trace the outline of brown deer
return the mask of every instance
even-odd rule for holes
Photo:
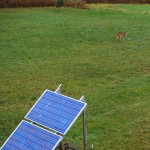
[[[127,36],[127,32],[118,32],[116,35],[116,41],[118,41],[118,40],[123,42],[125,37]]]

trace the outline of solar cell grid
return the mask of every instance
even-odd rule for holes
[[[1,150],[51,150],[55,149],[59,142],[61,141],[62,137],[50,132],[43,129],[39,127],[29,123],[25,121],[22,121],[18,126],[16,129],[9,138],[3,145]]]
[[[46,90],[39,99],[26,116],[25,118],[26,118],[42,125],[53,130],[58,132],[62,134],[66,134],[67,131],[75,120],[83,110],[86,106],[86,103],[79,101],[76,100],[54,92],[47,90]]]

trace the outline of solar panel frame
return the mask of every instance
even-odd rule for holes
[[[25,117],[26,119],[36,123],[42,126],[50,129],[63,135],[67,135],[66,134],[77,119],[86,107],[87,105],[87,103],[83,102],[67,96],[63,95],[59,93],[54,92],[46,89],[36,102],[33,106],[29,111]],[[59,95],[63,97],[68,98],[72,100],[76,100],[74,101],[77,102],[84,104],[84,105],[81,110],[80,110],[76,116],[70,124],[65,131],[66,132],[61,132],[57,130],[55,130],[55,129],[42,124],[43,123],[40,123],[27,117],[37,104],[41,99],[43,96],[47,91],[49,92],[56,93],[54,94]]]
[[[37,129],[41,129],[39,130],[46,131],[48,133],[52,134],[54,136],[59,137],[59,141],[58,139],[57,141],[53,147],[51,148],[53,149],[49,149],[49,148],[46,150],[55,150],[55,149],[61,141],[62,141],[63,137],[54,133],[49,131],[34,124],[27,122],[29,121],[22,120],[16,128],[11,134],[9,137],[5,142],[0,149],[1,150],[8,150],[10,149],[6,149],[5,146],[6,145],[7,147],[6,143],[7,145],[7,141],[8,143],[11,138],[11,137],[15,136],[13,135],[17,133],[17,130],[19,130],[19,126],[20,128],[23,123],[27,123],[27,124],[36,128]],[[17,150],[26,150],[26,148],[24,149],[20,149],[17,147]],[[31,149],[33,150],[37,150],[37,146],[35,149]],[[15,150],[16,150],[16,148],[14,149]],[[25,146],[27,146],[26,144]]]

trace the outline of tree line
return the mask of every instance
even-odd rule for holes
[[[63,6],[70,7],[76,7],[85,8],[85,4],[88,3],[122,3],[133,4],[137,3],[142,4],[146,4],[146,3],[150,4],[150,0],[0,0],[0,8],[13,7],[29,7],[42,6],[40,7],[45,6],[56,6],[58,5],[59,7],[59,4],[63,4]],[[61,1],[63,2],[60,2]]]

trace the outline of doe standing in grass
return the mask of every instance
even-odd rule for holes
[[[118,40],[123,42],[125,37],[127,36],[127,32],[118,32],[116,35],[116,41],[118,41]]]

